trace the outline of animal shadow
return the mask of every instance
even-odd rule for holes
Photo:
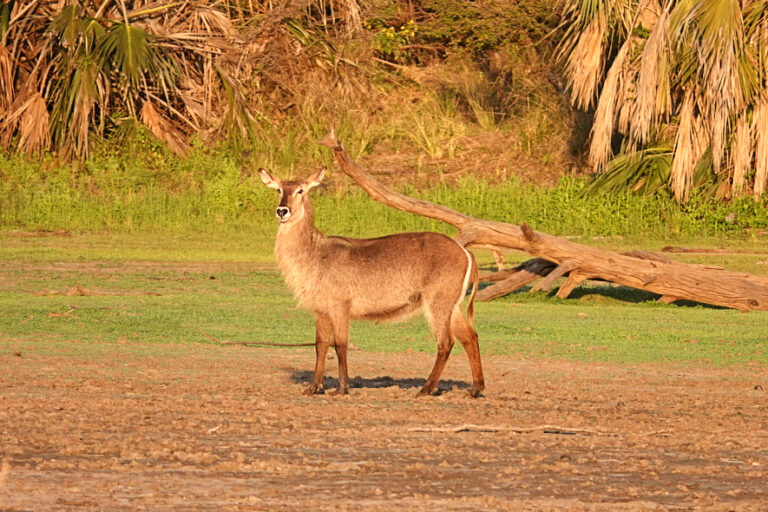
[[[365,378],[358,376],[350,378],[350,388],[367,388],[371,389],[380,388],[386,388],[395,386],[401,389],[420,389],[426,384],[426,379],[422,378],[404,378],[396,379],[390,376],[385,376],[370,378]],[[435,394],[440,394],[455,389],[459,389],[466,390],[470,388],[470,384],[464,381],[448,380],[441,380],[437,390]],[[312,382],[314,375],[312,371],[297,371],[293,370],[291,377],[293,383],[308,384]],[[323,380],[323,386],[326,390],[338,388],[338,379],[326,375]]]

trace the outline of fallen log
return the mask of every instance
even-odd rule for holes
[[[557,293],[558,297],[565,298],[586,279],[598,279],[659,294],[664,303],[683,299],[742,310],[768,310],[768,277],[751,275],[707,266],[681,263],[663,257],[649,258],[647,252],[621,254],[575,243],[566,239],[534,231],[525,222],[519,226],[501,222],[479,219],[446,207],[389,190],[352,159],[336,136],[331,132],[318,143],[331,148],[341,171],[358,183],[373,199],[398,209],[451,224],[459,230],[457,240],[464,246],[479,246],[521,250],[555,265],[551,272],[568,277]],[[516,272],[495,285],[496,291],[483,293],[477,297],[488,300],[513,291],[521,279],[533,277]],[[551,287],[556,279],[550,279],[542,285],[542,289]],[[537,274],[527,269],[528,274]]]
[[[499,281],[495,284],[484,288],[479,291],[476,296],[477,300],[482,302],[489,301],[513,292],[543,277],[551,275],[558,265],[552,262],[542,258],[535,258],[525,262],[511,270],[497,272],[490,274],[484,274],[479,277],[482,282],[495,281]]]

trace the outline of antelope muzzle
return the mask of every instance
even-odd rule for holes
[[[291,215],[290,208],[281,206],[276,208],[276,216],[282,224],[282,222],[287,222]]]

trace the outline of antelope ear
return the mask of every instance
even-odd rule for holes
[[[260,167],[259,171],[259,175],[262,181],[267,187],[278,190],[280,189],[280,180],[276,178],[264,169]]]
[[[321,183],[325,176],[326,169],[327,168],[323,167],[315,174],[311,176],[305,181],[304,185],[307,192],[312,189],[316,187]]]

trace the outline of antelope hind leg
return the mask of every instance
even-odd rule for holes
[[[435,363],[431,372],[423,388],[419,391],[418,396],[425,396],[432,395],[436,390],[443,370],[446,364],[454,343],[453,339],[451,335],[448,321],[445,321],[442,327],[435,329],[434,333],[437,340],[437,353]]]
[[[462,345],[467,355],[471,370],[473,381],[469,393],[471,397],[476,398],[480,396],[484,388],[484,380],[477,333],[469,324],[463,315],[460,309],[455,309],[451,318],[451,329],[452,333],[459,341]]]

